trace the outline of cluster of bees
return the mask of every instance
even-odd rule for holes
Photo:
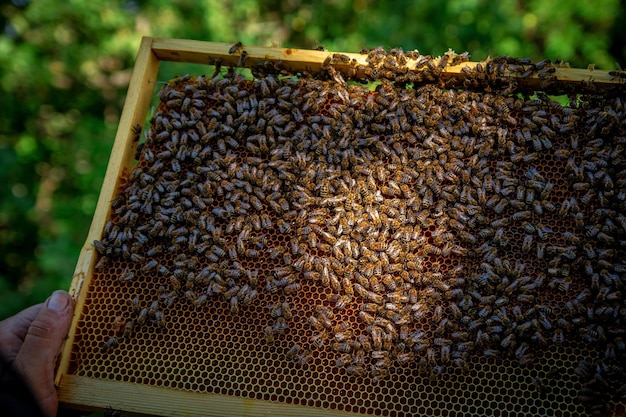
[[[572,96],[570,106],[562,106],[544,95],[517,95],[517,80],[536,73],[547,84],[553,82],[554,64],[507,57],[495,58],[463,71],[463,82],[453,87],[439,78],[446,66],[467,61],[467,55],[446,54],[442,59],[376,48],[368,53],[367,77],[379,80],[375,91],[347,82],[333,64],[346,62],[336,53],[325,64],[326,77],[293,77],[272,73],[271,65],[256,69],[257,79],[247,80],[231,69],[227,74],[177,78],[164,85],[138,164],[121,183],[101,240],[93,243],[99,255],[96,270],[105,272],[112,263],[125,264],[118,284],[156,276],[168,281],[148,305],[129,299],[129,316],[119,320],[115,336],[105,343],[104,352],[131,336],[134,328],[150,325],[167,330],[167,311],[180,302],[207,309],[216,296],[227,300],[234,315],[254,305],[260,293],[277,294],[281,300],[266,307],[268,323],[259,338],[273,344],[295,320],[305,319],[313,334],[306,343],[294,343],[286,352],[287,358],[305,367],[321,349],[335,352],[336,365],[352,376],[384,380],[393,367],[416,366],[427,374],[440,375],[448,367],[464,369],[472,355],[515,358],[521,366],[532,364],[541,349],[570,342],[583,342],[602,350],[602,358],[581,370],[581,377],[617,386],[624,383],[625,319],[624,297],[626,226],[626,166],[623,161],[626,127],[621,97]],[[302,291],[303,284],[323,288],[327,295],[303,318],[294,316],[290,297]],[[407,60],[417,61],[422,71],[408,71]],[[598,396],[580,394],[590,405]],[[363,71],[354,64],[354,75]]]

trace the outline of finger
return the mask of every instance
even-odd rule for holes
[[[54,384],[54,361],[62,343],[67,335],[71,322],[73,307],[73,301],[66,291],[55,291],[41,308],[38,314],[32,322],[28,330],[21,348],[14,361],[15,368],[22,374],[45,413],[52,416],[56,414],[58,402]]]
[[[38,314],[44,304],[42,303],[29,307],[14,315],[0,322],[0,353],[9,364],[12,363],[22,345],[23,341],[32,322]]]

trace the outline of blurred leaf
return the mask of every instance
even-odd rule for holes
[[[350,0],[196,0],[40,0],[0,4],[0,20],[5,34],[0,39],[0,146],[0,180],[5,186],[0,189],[0,315],[10,314],[32,303],[43,301],[54,288],[67,288],[95,208],[141,36],[171,37],[210,41],[311,48],[322,45],[328,50],[356,52],[367,46],[401,47],[406,50],[418,49],[423,54],[441,55],[450,48],[458,52],[469,51],[474,60],[501,54],[567,60],[572,66],[585,68],[591,62],[599,69],[613,69],[615,60],[626,66],[623,5],[617,0],[520,1],[453,0],[437,2]],[[213,73],[208,66],[162,63],[159,78],[163,80],[190,72]]]

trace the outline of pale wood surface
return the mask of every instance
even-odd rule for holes
[[[252,399],[207,393],[197,393],[137,384],[95,379],[70,375],[66,375],[61,378],[58,394],[61,407],[69,407],[86,411],[102,411],[108,408],[123,410],[124,416],[140,416],[149,415],[178,417],[191,416],[289,416],[297,417],[334,416],[345,417],[361,415],[353,413]]]
[[[144,38],[139,49],[120,121],[93,219],[84,245],[78,259],[70,289],[70,294],[74,297],[76,304],[71,326],[68,336],[68,341],[64,344],[55,381],[58,382],[62,374],[67,373],[75,336],[75,330],[83,309],[87,293],[92,276],[96,255],[93,245],[94,240],[100,239],[102,231],[111,211],[111,202],[115,197],[118,182],[123,169],[132,167],[137,142],[132,140],[135,135],[132,131],[132,127],[138,124],[143,126],[151,99],[159,68],[159,61],[151,50],[151,38]]]
[[[258,62],[269,61],[281,61],[293,71],[303,71],[316,72],[320,70],[325,59],[335,53],[345,55],[354,60],[361,65],[367,65],[367,55],[358,53],[335,52],[287,48],[265,47],[244,45],[236,52],[230,55],[229,51],[234,44],[188,40],[155,38],[152,44],[152,50],[160,60],[167,61],[205,64],[209,63],[209,58],[213,60],[220,59],[223,66],[237,66],[242,50],[248,53],[244,62],[244,67],[254,67]],[[591,82],[600,87],[623,84],[626,80],[611,76],[608,71],[561,67],[557,67],[555,73],[559,83],[573,84]],[[461,79],[466,78],[461,69],[466,66],[474,69],[478,62],[467,62],[459,65],[446,67],[441,77],[445,80],[455,77]],[[532,88],[538,88],[541,81],[539,77],[535,74],[523,79],[517,74],[507,73],[518,82]],[[348,64],[333,64],[340,71],[348,69]],[[415,61],[409,60],[407,65],[415,67]]]

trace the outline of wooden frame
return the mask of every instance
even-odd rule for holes
[[[242,50],[230,55],[231,44],[144,37],[141,42],[121,118],[94,216],[85,244],[81,251],[70,288],[70,292],[76,301],[75,311],[68,338],[62,350],[55,379],[61,405],[91,411],[105,409],[109,407],[122,409],[134,415],[164,414],[177,416],[190,415],[292,415],[296,416],[343,415],[355,414],[333,410],[312,409],[307,407],[211,394],[201,395],[136,384],[92,379],[68,374],[72,349],[76,334],[75,330],[85,305],[86,296],[92,277],[96,257],[92,241],[99,239],[110,212],[120,174],[133,165],[133,156],[137,146],[136,136],[133,132],[133,126],[144,124],[156,82],[160,61],[166,61],[207,64],[209,58],[218,59],[226,66],[237,66]],[[261,61],[281,61],[293,71],[318,72],[332,52],[279,48],[244,46],[247,55],[245,66],[253,66]],[[624,78],[618,73],[598,70],[557,67],[555,73],[560,83],[592,83],[598,86],[621,84]],[[465,77],[461,69],[465,66],[476,67],[476,61],[445,68],[442,78]],[[366,55],[346,53],[348,57],[363,65],[367,64]],[[535,74],[520,80],[531,86],[541,81]],[[336,64],[338,71],[347,69],[347,64]]]
[[[239,60],[240,52],[229,54],[230,44],[171,39],[159,39],[155,38],[152,43],[152,51],[159,60],[166,61],[206,64],[209,58],[221,60],[222,64],[228,66],[236,66]],[[246,52],[245,67],[252,67],[262,61],[281,61],[293,71],[306,71],[315,73],[321,69],[325,59],[335,53],[327,51],[307,50],[291,48],[283,48],[248,46],[243,46]],[[591,83],[600,88],[612,85],[623,83],[626,73],[591,69],[578,69],[565,66],[557,66],[554,73],[559,83],[573,84],[582,82]],[[443,70],[442,79],[458,78],[462,79],[465,77],[461,69],[466,66],[474,69],[479,62],[465,62],[454,66],[448,66]],[[537,74],[533,74],[526,78],[522,78],[515,74],[504,72],[533,88],[539,87],[541,80]],[[363,54],[339,52],[355,62],[359,65],[367,66],[367,55]],[[333,62],[333,66],[340,70],[346,70],[350,64]],[[410,68],[415,66],[415,61],[409,59],[407,65]],[[357,72],[357,76],[362,75]]]

